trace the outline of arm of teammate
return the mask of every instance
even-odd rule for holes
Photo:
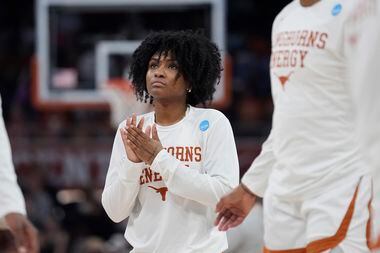
[[[242,183],[230,193],[222,198],[216,206],[216,211],[218,215],[215,221],[215,225],[222,231],[226,231],[241,224],[250,212],[256,202],[257,196],[263,197],[267,187],[270,174],[271,174],[275,161],[272,149],[272,135],[271,133],[263,145],[261,153],[254,161],[242,179]]]
[[[161,174],[170,192],[177,195],[200,203],[214,208],[216,204],[222,196],[229,192],[238,184],[239,178],[239,168],[236,147],[231,126],[227,118],[222,114],[204,134],[207,134],[206,141],[202,155],[202,172],[190,168],[163,149],[159,140],[157,132],[155,127],[152,128],[152,139],[142,133],[142,131],[138,131],[133,134],[135,137],[131,139],[138,154],[142,155],[141,159],[151,164],[151,169]],[[134,130],[132,127],[131,132],[131,137]],[[144,153],[146,153],[146,158],[144,158]]]
[[[0,102],[0,159],[0,218],[11,212],[22,213],[20,214],[26,215],[25,203],[24,198],[20,189],[17,183],[17,179],[14,168],[12,160],[10,145],[4,122],[4,121],[1,115],[1,99]]]
[[[105,185],[102,195],[102,204],[109,217],[115,222],[120,222],[129,216],[134,206],[139,190],[139,181],[142,169],[146,167],[143,162],[134,162],[129,159],[127,155],[127,148],[124,143],[122,137],[125,133],[125,124],[121,123],[116,134],[112,150],[109,168],[107,173]]]
[[[27,252],[35,253],[39,251],[38,235],[36,230],[26,217],[25,201],[20,188],[17,183],[17,180],[13,165],[10,146],[2,115],[1,104],[1,99],[0,101],[0,158],[0,217],[4,217],[7,224],[12,233],[15,237],[16,246],[20,249],[21,247],[27,250]]]
[[[271,132],[267,139],[262,146],[262,149],[259,156],[253,161],[250,167],[244,175],[242,179],[242,184],[244,184],[250,192],[260,197],[263,197],[268,185],[268,181],[271,173],[275,164],[276,160],[274,156],[272,147],[273,139],[273,132]]]

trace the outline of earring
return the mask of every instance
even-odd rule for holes
[[[192,90],[189,88],[190,89],[186,89],[188,93],[191,93]]]

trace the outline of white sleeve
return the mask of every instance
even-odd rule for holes
[[[350,85],[350,89],[353,101],[355,115],[357,122],[357,133],[363,149],[366,161],[371,167],[380,177],[380,156],[378,155],[380,151],[380,143],[379,139],[380,131],[380,83],[379,79],[380,49],[380,31],[379,27],[380,17],[380,4],[376,5],[373,1],[354,2],[344,27],[346,54],[348,70],[346,74]],[[360,19],[356,19],[359,10],[364,8],[373,10],[370,12],[366,12]]]
[[[116,134],[112,150],[110,162],[102,195],[102,204],[109,217],[115,222],[120,222],[129,216],[135,204],[136,198],[138,194],[140,185],[139,181],[142,169],[146,167],[144,163],[132,163],[127,157],[120,132],[121,123]]]
[[[380,18],[380,1],[377,6],[377,12],[373,16],[367,17],[367,21],[360,31],[361,35],[356,46],[356,55],[355,59],[351,59],[352,73],[351,86],[357,119],[358,133],[364,153],[366,161],[371,168],[374,178],[374,185],[377,190],[376,195],[380,190],[380,186],[379,182],[380,174],[380,124],[380,81],[379,77],[380,65],[380,30],[379,26]]]
[[[371,11],[365,12],[366,16],[360,16],[355,27],[350,24],[346,26],[346,44],[348,49],[348,70],[347,74],[352,94],[357,124],[357,132],[364,157],[365,165],[369,166],[373,179],[373,183],[372,218],[373,238],[378,238],[380,234],[380,156],[380,83],[379,75],[380,71],[380,30],[379,26],[380,22],[380,1],[353,1],[358,4],[369,4]],[[359,12],[357,7],[350,14],[353,18]],[[354,39],[352,43],[352,33]]]
[[[0,217],[12,212],[20,213],[26,215],[25,203],[24,198],[20,189],[17,183],[17,179],[13,165],[11,152],[10,145],[4,122],[2,115],[1,104],[1,99],[0,102]]]
[[[187,167],[180,161],[171,155],[165,150],[160,151],[151,165],[151,169],[161,174],[170,192],[177,195],[200,203],[214,208],[220,198],[237,186],[239,181],[239,167],[236,147],[231,126],[227,118],[222,115],[209,130],[209,134],[203,147],[202,158],[203,173]]]
[[[273,153],[272,144],[273,142],[272,131],[269,136],[262,146],[262,149],[260,154],[253,162],[248,170],[245,174],[242,179],[242,183],[252,192],[258,196],[263,197],[264,194],[267,187],[269,178],[276,160]]]

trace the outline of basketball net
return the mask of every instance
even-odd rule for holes
[[[145,113],[151,110],[151,105],[137,100],[132,86],[129,80],[123,79],[112,79],[108,80],[106,84],[102,90],[102,94],[109,104],[111,111],[111,118],[110,116],[111,123],[114,128],[117,128],[120,123],[128,117],[132,116],[133,113],[140,115]]]

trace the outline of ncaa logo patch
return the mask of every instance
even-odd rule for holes
[[[209,127],[209,122],[208,120],[204,120],[200,123],[199,128],[202,132],[206,131]]]
[[[332,15],[335,16],[339,15],[342,10],[342,4],[338,3],[340,4],[336,4],[333,8],[331,12]]]

